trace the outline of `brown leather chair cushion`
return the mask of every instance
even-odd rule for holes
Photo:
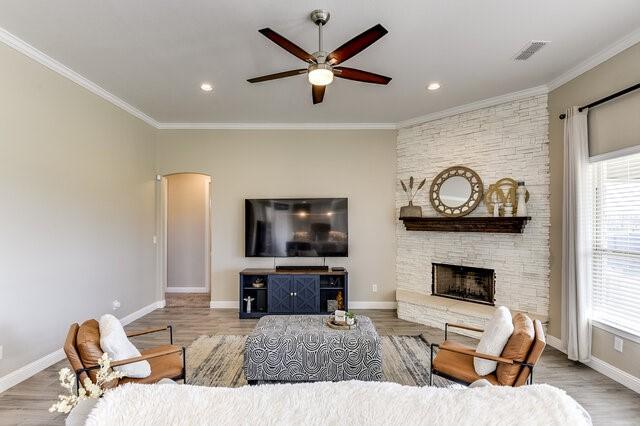
[[[526,360],[530,365],[536,365],[542,355],[543,352],[546,345],[546,340],[541,321],[535,319],[534,323],[535,335],[535,339]],[[516,380],[514,386],[520,386],[525,384],[530,374],[530,368],[523,368],[520,372]]]
[[[501,355],[504,358],[522,361],[526,360],[535,336],[534,328],[532,320],[527,316],[521,313],[517,313],[513,318],[514,331],[508,341]],[[522,367],[517,364],[510,364],[498,363],[496,374],[499,383],[503,385],[512,386],[515,382],[518,375]]]
[[[94,319],[86,321],[79,327],[76,338],[76,347],[83,365],[85,368],[90,366],[97,365],[100,358],[103,354],[103,352],[100,346],[100,340],[99,323]],[[95,382],[96,372],[91,370],[89,373],[91,380]]]
[[[485,376],[481,376],[476,373],[473,362],[474,357],[445,350],[447,348],[454,348],[471,350],[475,349],[453,341],[444,341],[440,346],[439,350],[433,361],[433,366],[436,371],[467,383],[471,383],[480,379],[485,379],[495,385],[499,384],[496,375],[493,373]]]
[[[76,348],[76,339],[79,326],[77,323],[71,325],[67,335],[63,349],[73,370],[75,371],[84,367]]]
[[[154,358],[148,360],[151,367],[151,373],[148,377],[142,378],[136,378],[124,377],[120,379],[119,384],[130,383],[143,383],[148,384],[155,383],[164,378],[168,378],[172,379],[181,376],[183,365],[181,353],[180,351],[175,353]],[[171,345],[158,346],[151,349],[141,351],[141,355],[147,355],[170,349],[181,349],[177,346]]]

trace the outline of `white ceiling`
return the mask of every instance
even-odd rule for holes
[[[460,105],[544,84],[638,28],[640,24],[640,0],[547,0],[525,1],[503,0],[314,0],[244,0],[134,1],[112,0],[0,0],[0,26],[161,123],[393,123]],[[313,106],[305,75],[257,84],[247,84],[246,78],[303,67],[303,63],[258,33],[259,28],[270,27],[310,52],[317,50],[317,28],[307,19],[310,11],[317,8],[329,9],[332,16],[324,31],[325,49],[329,51],[378,22],[389,30],[388,35],[343,65],[394,77],[388,87],[337,79],[328,87],[323,104]],[[553,42],[524,63],[512,61],[513,56],[530,40],[548,40]],[[439,81],[443,87],[435,93],[424,89],[430,81]],[[216,87],[212,93],[203,93],[198,86],[206,80]]]

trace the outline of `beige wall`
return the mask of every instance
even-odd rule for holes
[[[350,301],[393,301],[395,289],[395,210],[394,205],[395,183],[395,131],[202,131],[161,131],[157,138],[157,165],[160,173],[197,172],[212,176],[212,301],[236,301],[238,297],[238,271],[248,267],[273,267],[273,258],[244,258],[244,198],[307,197],[349,197],[349,234],[350,252],[348,258],[326,259],[329,265],[347,267],[350,273]],[[279,264],[292,263],[319,264],[323,259],[278,259]],[[379,291],[373,294],[371,287],[375,283]]]
[[[208,207],[210,179],[207,175],[188,173],[167,176],[167,288],[183,287],[202,288],[207,287],[208,249]]]
[[[153,129],[127,113],[8,47],[0,43],[0,192],[2,199],[0,210],[0,343],[4,347],[4,357],[0,362],[0,377],[62,347],[70,323],[112,312],[111,304],[114,299],[121,300],[122,308],[114,314],[122,317],[156,300],[154,236],[154,182]]]
[[[558,119],[558,115],[571,106],[581,106],[637,83],[640,77],[640,44],[637,44],[553,91],[549,94],[549,104],[550,122],[549,126],[550,146],[551,192],[551,272],[549,333],[559,338],[561,334],[561,290],[562,206],[563,152],[563,121]],[[628,340],[625,341],[623,355],[613,350],[613,336],[606,331],[594,330],[593,347],[593,354],[598,358],[630,373],[640,377],[640,365],[637,361],[640,357],[640,345]],[[591,147],[592,155],[627,147],[629,142],[615,134],[607,147],[605,140],[600,139],[597,147]],[[635,111],[635,119],[625,122],[629,125],[637,125],[639,112]],[[620,135],[628,134],[626,129],[620,128]],[[631,96],[640,96],[637,93]],[[632,109],[629,113],[634,114]]]

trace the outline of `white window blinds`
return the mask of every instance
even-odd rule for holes
[[[592,302],[594,319],[636,335],[640,335],[640,153],[592,164],[593,245],[592,260],[593,297]]]

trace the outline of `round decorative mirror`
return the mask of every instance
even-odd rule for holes
[[[445,170],[436,176],[432,183],[430,191],[430,200],[432,205],[436,212],[448,216],[454,217],[467,215],[475,209],[482,199],[483,191],[483,185],[479,176],[475,171],[463,166],[455,166]]]

